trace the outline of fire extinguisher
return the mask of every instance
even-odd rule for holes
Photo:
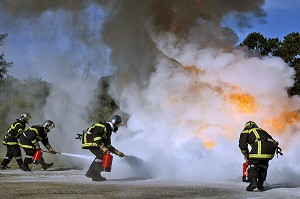
[[[42,151],[40,150],[36,150],[34,155],[33,158],[33,162],[34,164],[38,164],[40,159],[41,159],[42,155]]]
[[[110,153],[105,153],[102,160],[102,167],[105,172],[111,172],[112,163],[113,157]]]
[[[243,163],[243,166],[242,179],[243,182],[249,182],[248,171],[248,161],[247,161]]]

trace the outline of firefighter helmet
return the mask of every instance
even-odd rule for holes
[[[250,129],[254,128],[258,128],[258,127],[256,123],[252,121],[248,121],[245,125],[245,128]]]
[[[119,115],[116,115],[112,116],[112,117],[109,122],[113,125],[114,129],[112,130],[115,132],[117,131],[119,127],[123,125],[122,119]]]
[[[47,132],[51,132],[49,131],[53,128],[55,128],[55,126],[54,122],[50,120],[46,120],[42,125]]]
[[[25,112],[23,113],[22,113],[19,119],[20,120],[26,123],[29,123],[30,118],[31,120],[31,115],[29,113]]]

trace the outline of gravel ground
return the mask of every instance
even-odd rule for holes
[[[31,172],[27,172],[17,169],[11,170],[0,170],[0,198],[35,199],[35,198],[66,199],[79,199],[83,198],[87,199],[91,198],[104,199],[133,199],[137,198],[162,199],[166,199],[183,198],[187,199],[202,198],[223,198],[232,199],[236,198],[240,199],[253,198],[257,199],[270,198],[285,198],[292,199],[300,198],[300,188],[286,185],[267,185],[265,192],[257,192],[259,191],[249,192],[245,191],[246,183],[240,182],[214,183],[184,181],[176,181],[156,179],[136,179],[132,178],[122,179],[109,179],[103,182],[94,182],[84,176],[85,171],[81,170],[72,170],[64,169],[44,171],[42,170],[36,170]]]

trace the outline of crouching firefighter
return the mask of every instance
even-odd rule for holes
[[[21,154],[21,150],[19,146],[18,140],[21,134],[23,133],[27,123],[29,123],[31,116],[29,113],[22,113],[20,117],[13,123],[12,123],[7,131],[6,136],[5,134],[3,144],[7,146],[7,151],[6,155],[1,163],[1,169],[5,169],[9,168],[8,165],[14,156],[20,168],[22,168],[23,162]]]
[[[115,115],[107,122],[99,122],[94,124],[87,129],[83,131],[82,138],[82,149],[89,149],[95,156],[95,158],[91,164],[85,176],[92,179],[94,181],[103,181],[107,179],[101,176],[101,172],[103,171],[102,162],[103,157],[105,153],[112,153],[117,155],[120,157],[126,156],[120,151],[114,148],[111,144],[111,138],[112,132],[116,133],[119,127],[123,125],[122,119],[119,115]]]
[[[256,123],[252,121],[246,123],[244,128],[240,135],[239,142],[239,147],[246,161],[248,161],[248,172],[250,184],[246,188],[247,191],[252,191],[257,188],[259,190],[263,192],[264,188],[263,184],[266,179],[269,162],[274,156],[276,154],[284,155],[281,152],[281,148],[278,147],[279,143],[273,139],[271,135],[270,135],[264,130],[258,127]],[[248,149],[249,144],[251,148],[250,154]]]
[[[25,132],[21,134],[19,144],[23,149],[24,150],[26,155],[24,159],[24,164],[23,162],[22,170],[27,171],[31,171],[30,167],[29,169],[29,163],[30,165],[33,161],[33,157],[36,151],[41,150],[39,143],[40,140],[44,146],[48,149],[49,153],[54,154],[58,153],[53,149],[49,143],[48,136],[47,134],[51,131],[51,129],[55,128],[55,126],[54,122],[50,120],[46,120],[42,125],[36,125],[32,126],[24,131]],[[49,168],[54,164],[52,163],[49,164],[45,163],[45,162],[43,157],[41,157],[38,163],[37,161],[36,164],[40,163],[43,169],[45,170]]]

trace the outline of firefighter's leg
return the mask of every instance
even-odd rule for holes
[[[25,171],[31,171],[31,168],[30,170],[29,165],[32,163],[33,159],[32,161],[35,151],[36,150],[29,148],[23,148],[25,152],[26,155],[25,156],[23,164],[21,169]]]
[[[7,169],[9,168],[8,165],[12,159],[13,157],[12,147],[8,145],[7,146],[7,151],[6,155],[1,163],[1,169]]]
[[[96,156],[94,160],[90,166],[86,174],[86,177],[88,177],[92,178],[93,181],[103,181],[107,179],[101,176],[101,172],[103,171],[102,164],[103,153],[102,152],[100,149],[90,149],[91,152]]]
[[[250,159],[248,165],[249,163],[249,167],[248,172],[250,184],[247,186],[246,190],[248,191],[252,191],[258,187],[258,183],[257,181],[259,169],[258,165],[258,161],[256,160]]]
[[[263,184],[266,179],[267,175],[268,165],[268,160],[266,161],[261,161],[259,165],[258,180],[258,190],[263,191],[264,189],[264,188]]]
[[[39,161],[39,162],[42,166],[43,169],[46,170],[51,167],[54,163],[48,163],[50,164],[46,163],[45,162],[45,161],[43,157],[42,156],[40,160]]]
[[[22,157],[21,150],[19,146],[20,145],[15,145],[14,144],[13,149],[14,156],[20,168],[22,168],[23,162]]]
[[[10,168],[7,166],[11,160],[9,157],[5,156],[2,162],[1,163],[1,167],[0,165],[1,169],[6,169]]]

